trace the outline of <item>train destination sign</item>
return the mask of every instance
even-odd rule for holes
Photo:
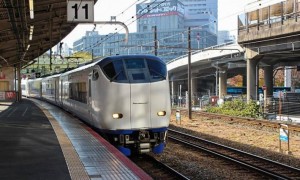
[[[67,13],[67,21],[70,22],[94,22],[94,1],[87,1],[81,0],[83,1],[70,0],[69,2],[68,0]]]

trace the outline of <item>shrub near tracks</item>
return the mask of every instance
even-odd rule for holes
[[[220,106],[210,106],[207,108],[207,112],[211,113],[215,113],[233,116],[243,117],[247,117],[256,118],[259,116],[259,105],[256,104],[256,102],[252,101],[248,103],[241,101],[243,100],[236,99],[232,101],[226,101]]]

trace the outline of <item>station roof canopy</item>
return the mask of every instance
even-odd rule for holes
[[[2,0],[0,2],[0,66],[13,66],[21,63],[22,66],[27,64],[39,56],[58,43],[68,34],[74,29],[77,24],[67,22],[67,0]],[[30,10],[29,3],[33,3],[33,12],[34,17],[32,18],[30,14]],[[29,40],[31,35],[33,40]]]

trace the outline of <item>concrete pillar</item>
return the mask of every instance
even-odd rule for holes
[[[267,97],[272,97],[273,95],[273,66],[271,65],[269,66],[265,66],[264,69],[264,80],[265,84],[264,84],[267,88]]]
[[[247,76],[246,75],[242,75],[242,86],[245,87],[247,86]]]
[[[177,95],[178,93],[177,97],[178,103],[177,103],[180,108],[182,104],[182,85],[183,87],[182,82],[177,82],[176,84],[178,85],[174,87],[177,87],[178,92]]]
[[[287,87],[291,87],[292,82],[291,84],[292,75],[291,72],[291,67],[290,66],[286,66],[285,68],[284,77],[284,86]]]
[[[191,98],[192,96],[192,100],[196,101],[195,100],[198,98],[196,97],[197,95],[198,90],[197,92],[198,86],[198,79],[192,77],[194,77],[192,74],[191,92],[192,94]]]
[[[218,94],[219,98],[223,98],[226,94],[227,96],[227,70],[223,69],[220,69],[219,72],[219,90]]]
[[[22,97],[21,82],[21,64],[19,64],[17,70],[17,76],[18,82],[17,80],[18,84],[17,86],[18,86],[17,90],[18,88],[18,93],[17,100],[20,101]]]
[[[175,106],[174,105],[174,97],[175,99],[174,92],[174,82],[172,77],[171,80],[171,107]]]
[[[259,60],[247,59],[247,101],[254,100],[257,98],[257,86],[258,72],[256,72],[256,68],[258,61]]]
[[[219,86],[218,87],[219,82],[218,84],[219,73],[217,68],[216,71],[215,78],[216,76],[215,83],[215,96],[218,96],[218,92]]]

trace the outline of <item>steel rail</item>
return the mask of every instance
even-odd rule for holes
[[[280,163],[255,155],[246,152],[233,148],[220,144],[207,140],[194,136],[184,133],[170,129],[168,130],[169,134],[168,138],[184,144],[206,152],[225,159],[242,165],[255,171],[273,178],[280,179],[290,179],[292,178],[281,174],[279,174],[266,168],[255,165],[244,160],[239,159],[221,152],[219,152],[216,150],[212,150],[213,148],[216,149],[229,151],[235,154],[235,155],[239,154],[239,156],[242,156],[252,160],[254,159],[257,165],[260,162],[267,163],[268,165],[272,165],[273,169],[275,166],[277,169],[282,168],[281,170],[286,170],[297,173],[297,177],[300,177],[300,169]],[[201,141],[205,143],[210,146],[215,146],[214,148],[210,147],[210,148],[199,145],[195,143],[190,143],[193,142],[197,142]],[[183,136],[183,139],[175,137],[173,134],[177,134],[178,135]],[[185,140],[188,139],[190,140]]]
[[[145,154],[144,155],[137,157],[131,157],[130,159],[140,167],[147,173],[152,177],[155,179],[176,179],[189,180],[189,178],[188,178],[169,166],[157,160],[153,157],[149,155]]]
[[[264,119],[259,119],[243,117],[239,117],[226,115],[212,113],[204,112],[200,112],[192,111],[192,115],[201,116],[207,117],[216,118],[229,121],[238,121],[242,123],[245,123],[253,125],[253,124],[258,125],[263,125],[271,128],[275,128],[279,129],[281,126],[281,124],[287,124],[288,126],[288,130],[293,131],[299,133],[300,131],[300,125],[298,124],[288,122],[284,121],[272,121]],[[187,110],[181,110],[179,111],[183,114],[186,113],[187,115]],[[172,110],[174,114],[175,111],[176,110]]]

